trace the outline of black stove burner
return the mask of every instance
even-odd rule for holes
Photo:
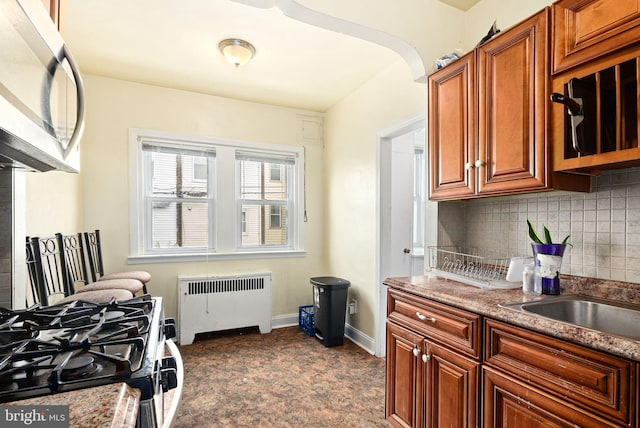
[[[110,321],[121,318],[125,315],[125,312],[123,311],[110,310],[110,311],[105,312],[103,316],[105,321]],[[91,316],[91,320],[94,321],[99,321],[101,316],[101,314],[95,314]]]
[[[95,359],[90,356],[79,356],[71,358],[63,368],[61,377],[64,381],[75,380],[90,376],[100,370],[100,367],[95,364]]]
[[[163,337],[162,303],[160,299],[144,295],[127,301],[98,304],[83,301],[19,311],[12,311],[0,308],[0,403],[18,399],[123,381],[145,385],[151,383],[141,379],[151,378],[154,371],[158,343]]]

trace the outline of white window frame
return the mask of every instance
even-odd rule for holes
[[[196,162],[194,161],[192,173],[192,180],[195,182],[202,182],[206,180],[196,177],[196,173],[197,169],[196,166]]]
[[[424,146],[414,146],[414,181],[413,204],[413,214],[412,218],[413,224],[413,237],[412,242],[414,255],[424,255],[424,248],[425,206],[427,195],[425,173],[425,166],[426,152]]]
[[[270,180],[273,181],[281,181],[281,178],[282,170],[280,165],[271,165],[270,170]],[[274,172],[277,171],[277,178],[274,178]]]
[[[244,210],[242,210],[241,215],[241,230],[243,235],[246,235],[247,233],[247,223],[246,218],[247,212]]]
[[[282,227],[282,206],[280,205],[272,205],[270,209],[270,215],[269,213],[270,221],[270,228],[275,229],[281,229]],[[274,216],[278,218],[278,222],[277,226],[274,226],[273,223]],[[277,209],[277,213],[273,213],[275,207]]]
[[[212,138],[160,131],[132,128],[129,132],[130,178],[130,248],[129,263],[143,263],[221,259],[296,257],[305,255],[304,242],[304,147]],[[169,144],[197,146],[216,150],[214,192],[215,196],[212,233],[212,248],[200,251],[184,252],[150,253],[146,250],[144,240],[147,235],[144,207],[144,187],[142,146],[145,141],[153,141]],[[249,249],[241,248],[241,233],[236,232],[241,229],[241,212],[238,203],[236,185],[230,185],[230,181],[239,179],[236,169],[235,151],[250,150],[294,158],[294,165],[291,180],[291,192],[289,214],[290,230],[289,245],[285,247],[253,247]]]
[[[170,142],[147,139],[141,141],[140,147],[142,159],[141,167],[143,168],[144,187],[141,191],[142,217],[144,230],[143,253],[151,255],[188,253],[195,251],[203,251],[207,252],[213,249],[215,226],[215,180],[214,153],[210,148],[200,145],[193,145],[183,146]],[[208,181],[207,198],[188,198],[175,196],[163,197],[151,195],[151,185],[154,178],[155,169],[151,158],[144,156],[143,142],[151,146],[156,146],[159,152],[171,152],[175,154],[182,151],[186,155],[193,155],[200,151],[207,157],[207,180],[196,180],[202,182]],[[152,238],[152,229],[153,203],[181,203],[204,204],[208,205],[208,233],[207,240],[210,247],[154,248]]]

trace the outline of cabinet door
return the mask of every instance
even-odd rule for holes
[[[547,8],[478,48],[478,126],[479,130],[478,157],[481,164],[478,173],[478,194],[497,194],[517,190],[545,189],[547,185],[546,154],[546,130],[548,82],[548,43]]]
[[[486,364],[499,368],[556,397],[561,397],[563,402],[592,411],[618,422],[623,426],[631,425],[635,417],[633,404],[637,400],[633,386],[634,365],[631,361],[516,327],[493,320],[487,320],[485,332]]]
[[[507,428],[513,427],[526,428],[570,427],[597,428],[619,426],[560,401],[516,379],[485,366],[483,369],[484,400],[484,427]]]
[[[425,406],[427,427],[449,427],[453,428],[476,427],[478,411],[478,406],[479,364],[432,342],[427,342],[425,356],[427,367],[425,374],[426,400]]]
[[[461,58],[429,77],[429,139],[430,161],[430,199],[434,200],[472,197],[475,193],[475,174],[471,166],[475,159],[475,91],[474,87],[475,77],[475,61],[473,52]]]
[[[386,418],[396,427],[411,427],[418,426],[417,418],[418,414],[418,404],[422,402],[422,388],[423,364],[420,358],[424,337],[387,321],[386,405]]]
[[[553,35],[554,45],[553,72],[556,73],[605,55],[637,42],[640,37],[640,0],[560,0],[552,5],[554,22]]]

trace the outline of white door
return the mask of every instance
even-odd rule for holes
[[[423,239],[422,234],[423,228],[420,223],[423,219],[421,208],[423,201],[420,197],[420,193],[424,194],[424,186],[421,182],[424,176],[424,128],[405,133],[391,139],[391,160],[390,235],[389,250],[390,260],[388,276],[400,276],[421,275],[423,271],[424,260],[422,247]]]
[[[377,305],[375,351],[376,356],[385,356],[386,336],[387,288],[382,282],[389,277],[422,275],[424,271],[424,259],[422,251],[425,237],[425,227],[430,230],[429,223],[437,220],[437,216],[429,215],[429,219],[425,221],[425,206],[424,199],[416,198],[414,188],[417,182],[422,193],[421,198],[425,198],[426,182],[425,178],[426,160],[424,153],[425,135],[425,120],[419,117],[380,133],[379,146],[379,238],[377,251],[378,259],[377,286]],[[421,157],[416,155],[422,149]]]

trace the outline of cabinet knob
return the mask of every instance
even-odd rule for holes
[[[419,312],[416,312],[416,315],[420,320],[425,321],[429,321],[433,323],[437,322],[436,318],[432,317],[430,317]]]
[[[467,162],[465,165],[465,170],[470,170],[474,168],[474,164],[470,163],[472,162]]]
[[[422,359],[424,363],[428,362],[431,358],[430,354],[422,354]]]
[[[481,167],[485,165],[485,162],[479,159],[475,161],[475,167]]]
[[[420,350],[418,348],[414,348],[413,351],[413,355],[417,357],[418,356],[420,355]]]

